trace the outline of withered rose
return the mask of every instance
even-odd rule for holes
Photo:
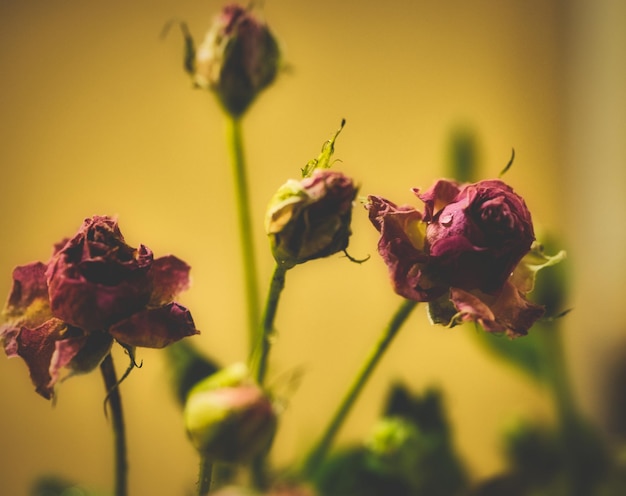
[[[426,193],[414,192],[424,203],[423,213],[411,206],[399,207],[383,198],[371,196],[367,205],[370,219],[381,234],[378,249],[389,268],[392,282],[397,293],[407,298],[429,303],[430,316],[434,322],[451,325],[467,320],[477,321],[488,331],[502,331],[511,336],[525,335],[532,325],[543,313],[543,308],[528,301],[525,296],[532,286],[537,265],[531,269],[521,261],[531,250],[535,239],[531,217],[523,199],[501,180],[489,180],[471,184],[461,184],[446,180],[439,180]],[[553,263],[564,255],[560,254],[555,258],[545,257],[539,268]],[[517,271],[526,277],[511,277]]]
[[[273,81],[278,71],[280,55],[278,45],[268,26],[248,9],[234,4],[225,6],[215,18],[204,40],[199,46],[195,54],[192,71],[194,82],[198,87],[214,91],[225,109],[233,116],[241,116],[259,93]]]
[[[352,180],[343,174],[326,169],[315,169],[310,176],[299,181],[290,179],[275,193],[268,208],[265,225],[274,257],[280,265],[289,268],[309,260],[325,257],[346,249],[349,241],[352,206],[357,190]]]
[[[0,338],[9,357],[20,356],[26,361],[38,393],[50,399],[62,369],[68,369],[71,373],[86,372],[96,367],[107,354],[114,339],[124,345],[160,348],[180,339],[197,333],[190,312],[173,301],[174,297],[189,286],[189,266],[172,255],[154,259],[151,251],[143,245],[136,249],[126,244],[115,219],[96,216],[86,220],[75,236],[56,245],[53,255],[48,263],[37,262],[15,268],[13,275],[13,287],[4,311],[6,323],[0,329]]]

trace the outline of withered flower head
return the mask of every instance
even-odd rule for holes
[[[151,251],[143,245],[136,249],[126,244],[115,219],[108,217],[95,216],[86,220],[74,237],[57,244],[53,255],[48,263],[37,262],[15,268],[13,275],[13,288],[3,312],[6,322],[0,329],[0,337],[8,356],[20,356],[26,361],[38,393],[47,398],[51,398],[62,369],[67,368],[74,373],[87,372],[95,368],[108,353],[113,340],[130,347],[138,346],[160,348],[180,339],[197,333],[190,312],[172,299],[189,286],[189,266],[172,255],[154,259]]]
[[[298,181],[290,180],[280,187],[270,202],[266,215],[265,228],[270,240],[272,252],[277,263],[288,268],[307,261],[328,256],[346,249],[349,241],[352,206],[357,190],[352,180],[341,173],[325,169],[316,169],[311,176]]]
[[[511,276],[516,272],[522,271],[534,279],[535,270],[526,269],[522,259],[530,253],[535,240],[531,216],[523,199],[501,180],[489,180],[471,184],[461,184],[446,180],[439,180],[426,193],[414,192],[425,204],[423,214],[410,206],[399,207],[383,198],[371,196],[368,205],[370,220],[381,234],[378,249],[389,268],[394,288],[398,294],[417,301],[429,302],[430,316],[434,322],[452,325],[464,320],[478,321],[487,331],[503,331],[512,336],[524,335],[531,326],[543,313],[543,308],[528,301],[525,297],[531,283],[520,284],[520,277]],[[561,259],[563,254],[547,258],[540,268]]]

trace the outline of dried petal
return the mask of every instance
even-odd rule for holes
[[[172,255],[155,259],[150,271],[150,276],[152,279],[152,292],[150,300],[150,306],[160,306],[170,302],[179,294],[189,288],[189,276],[190,266],[183,261]]]
[[[127,345],[152,348],[162,348],[185,337],[200,333],[196,328],[190,313],[186,308],[176,303],[170,303],[161,307],[143,310],[134,314],[130,317],[111,326],[108,331],[116,340]]]
[[[410,206],[399,206],[380,197],[370,196],[366,207],[369,212],[369,219],[381,234],[378,245],[378,251],[388,267],[393,287],[397,293],[407,298],[419,301],[430,301],[443,292],[446,288],[436,287],[433,282],[425,272],[429,259],[425,244],[426,225],[423,221],[422,215],[414,208]]]

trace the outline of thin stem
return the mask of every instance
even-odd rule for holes
[[[234,178],[239,229],[243,267],[250,349],[255,345],[259,319],[259,305],[257,271],[254,251],[249,196],[244,155],[241,122],[239,118],[227,115],[227,138]]]
[[[274,322],[281,293],[284,288],[287,269],[277,264],[276,265],[272,277],[263,314],[261,332],[257,339],[257,345],[251,360],[256,360],[255,369],[255,377],[259,385],[263,385],[266,375],[271,344],[272,336],[274,332]]]
[[[199,469],[198,484],[198,496],[204,496],[209,494],[211,486],[212,478],[213,464],[207,457],[201,456]]]
[[[108,398],[108,403],[110,408],[112,425],[114,434],[115,456],[115,496],[126,496],[128,492],[127,489],[127,472],[128,470],[125,429],[121,399],[119,388],[119,382],[116,374],[112,357],[110,352],[99,366],[103,377]]]
[[[305,461],[303,471],[305,476],[310,477],[314,476],[328,452],[340,428],[363,388],[391,342],[412,311],[417,305],[417,301],[409,300],[404,300],[379,338],[377,342],[370,351],[335,413],[327,427],[322,437],[311,451]]]
[[[259,334],[257,338],[257,343],[250,357],[251,370],[258,384],[262,387],[266,376],[272,340],[272,336],[274,332],[274,322],[281,293],[284,288],[287,269],[277,264],[276,265],[272,277],[267,297],[262,320],[262,326]],[[266,468],[266,462],[265,455],[261,455],[252,460],[251,469],[252,480],[255,487],[260,490],[265,490],[267,485]]]

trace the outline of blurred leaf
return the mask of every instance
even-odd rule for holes
[[[168,364],[168,370],[171,376],[171,383],[175,396],[181,407],[183,407],[188,393],[197,383],[216,372],[219,368],[215,362],[199,352],[195,346],[186,340],[182,340],[166,347],[164,350]]]
[[[101,492],[97,492],[87,489],[67,480],[57,476],[43,476],[35,481],[30,491],[30,496],[105,496],[105,493]]]
[[[541,337],[531,330],[528,335],[518,339],[512,340],[504,335],[499,335],[485,332],[480,328],[474,334],[476,341],[496,357],[504,360],[526,373],[533,379],[539,382],[544,382],[545,378],[544,373],[545,371],[541,361],[543,354],[541,350],[542,342]]]
[[[564,305],[567,300],[567,263],[557,263],[553,265],[553,260],[561,260],[562,256],[556,246],[558,242],[546,235],[542,250],[548,253],[560,253],[554,257],[545,257],[539,251],[529,254],[530,263],[535,268],[547,267],[547,269],[540,271],[534,284],[534,289],[529,295],[532,301],[546,308],[545,317],[539,320],[531,329],[528,335],[515,340],[511,340],[502,335],[493,334],[481,331],[474,333],[477,341],[495,356],[506,361],[521,370],[531,378],[541,383],[546,383],[553,379],[554,367],[553,362],[556,354],[561,361],[560,319],[555,317],[564,310]]]
[[[365,445],[346,449],[336,454],[323,466],[317,481],[318,488],[323,496],[451,496],[460,493],[466,484],[466,474],[450,442],[449,428],[443,409],[440,393],[434,389],[426,391],[423,396],[412,395],[403,385],[396,384],[391,387],[382,418],[376,423]]]
[[[448,149],[448,169],[450,177],[459,182],[475,182],[478,175],[477,171],[478,167],[478,143],[475,132],[467,127],[459,127],[450,134]]]

